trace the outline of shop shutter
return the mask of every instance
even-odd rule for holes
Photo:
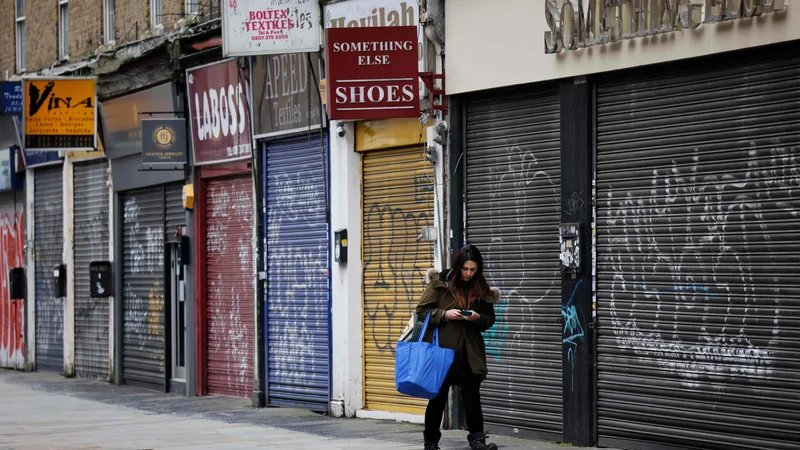
[[[796,50],[775,55],[761,49],[755,54],[728,55],[680,67],[660,67],[602,79],[597,86],[597,181],[598,433],[600,445],[629,448],[800,449],[800,258],[800,170],[800,59]]]
[[[123,200],[123,305],[124,309],[123,332],[123,379],[125,384],[138,385],[161,390],[165,389],[165,316],[164,307],[165,289],[164,270],[165,248],[165,195],[163,186],[124,193]]]
[[[64,298],[56,298],[54,271],[63,261],[63,169],[61,165],[35,169],[34,192],[34,226],[36,327],[36,366],[38,370],[51,370],[60,372],[64,371],[63,353]]]
[[[106,185],[108,161],[99,161],[86,164],[76,164],[73,168],[74,188],[74,252],[75,320],[75,370],[77,376],[104,379],[108,379],[109,367],[109,298],[92,298],[90,294],[89,267],[92,261],[109,261],[109,193]]]
[[[206,194],[207,247],[207,322],[208,350],[207,354],[208,394],[248,397],[253,389],[254,326],[255,322],[254,313],[252,243],[253,236],[252,221],[253,214],[252,191],[252,178],[248,176],[208,181]]]
[[[25,224],[24,211],[25,191],[0,193],[0,368],[24,369],[25,302],[24,298],[12,300],[10,294],[9,271],[14,268],[24,267],[25,259]]]
[[[328,231],[325,213],[325,199],[322,143],[317,139],[309,140],[305,137],[298,141],[268,145],[266,151],[266,177],[267,237],[266,260],[268,278],[267,295],[268,400],[270,404],[302,407],[326,412],[329,402],[330,366],[329,324],[330,314],[328,278]]]
[[[364,388],[366,409],[423,414],[427,402],[398,394],[394,379],[395,345],[416,306],[425,287],[425,272],[433,266],[434,247],[431,241],[416,241],[424,226],[433,226],[433,165],[427,160],[425,149],[417,147],[363,153],[362,186],[363,191],[364,333]]]
[[[473,98],[466,104],[466,233],[468,243],[476,245],[484,257],[487,281],[501,290],[503,299],[495,306],[496,318],[495,326],[485,333],[489,374],[481,389],[485,419],[489,429],[512,429],[519,434],[561,438],[562,425],[562,344],[558,233],[560,217],[560,98],[558,87],[543,87]]]

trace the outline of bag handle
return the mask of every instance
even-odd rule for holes
[[[430,319],[430,313],[428,313],[425,320],[421,331],[418,337],[418,342],[422,342],[423,339],[427,329]]]
[[[425,320],[421,331],[418,337],[418,342],[422,342],[426,332],[430,319],[431,314],[429,312]],[[438,327],[434,328],[434,332],[432,344],[437,347],[439,346],[439,338]]]

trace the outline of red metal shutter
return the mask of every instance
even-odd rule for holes
[[[250,176],[208,181],[206,195],[206,206],[207,232],[206,236],[207,264],[206,281],[207,285],[207,382],[209,394],[248,397],[253,388],[254,308],[252,277],[253,270],[252,229],[253,208],[252,203],[252,182]]]

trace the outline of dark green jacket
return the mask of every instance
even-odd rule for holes
[[[456,359],[453,364],[460,364],[462,355],[467,358],[473,373],[481,375],[485,378],[488,373],[486,359],[485,343],[481,333],[492,327],[495,321],[494,304],[499,300],[500,294],[498,289],[494,288],[480,299],[470,299],[470,309],[480,314],[480,319],[476,321],[447,321],[444,317],[445,312],[450,309],[456,309],[456,298],[445,282],[434,280],[427,285],[417,306],[418,320],[424,321],[427,314],[431,314],[430,324],[425,339],[430,342],[432,335],[432,327],[439,326],[439,346],[456,350]]]

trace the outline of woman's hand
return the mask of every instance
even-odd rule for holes
[[[480,314],[474,311],[472,311],[472,314],[468,316],[464,316],[464,318],[468,321],[476,321],[480,319]]]
[[[450,309],[445,312],[445,319],[449,321],[464,320],[465,320],[465,317],[461,314],[460,310],[454,309]]]

